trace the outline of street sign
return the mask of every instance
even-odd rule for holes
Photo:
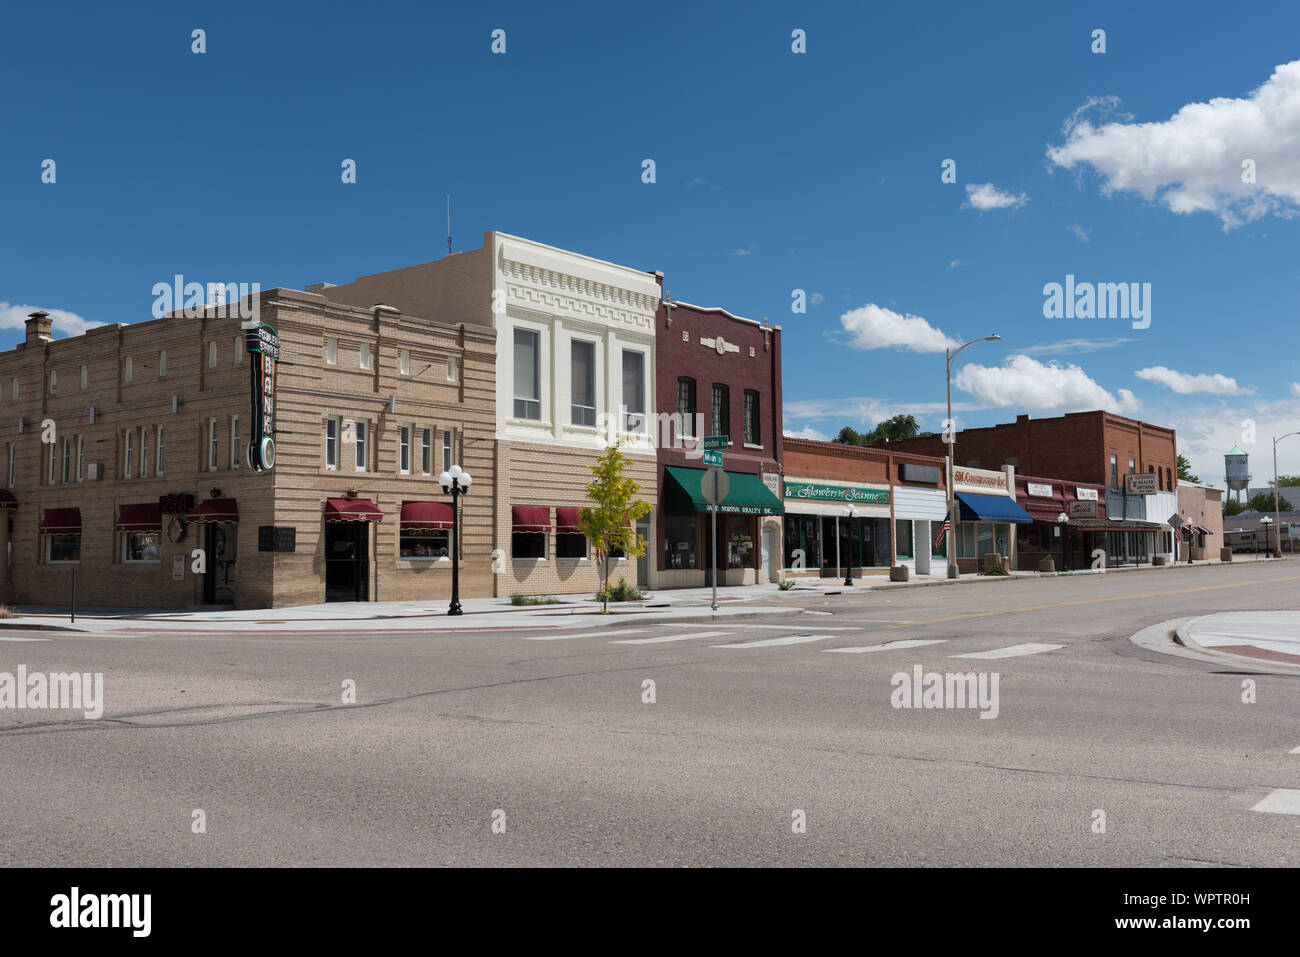
[[[705,450],[724,450],[729,447],[729,436],[723,435],[719,436],[710,436],[702,438],[702,448]]]
[[[726,497],[729,491],[730,480],[728,475],[719,468],[709,468],[702,479],[702,489],[705,500],[710,504],[715,505],[720,504]]]
[[[719,468],[723,467],[723,453],[719,451],[712,451],[706,450],[702,452],[702,458],[704,466],[715,466]]]

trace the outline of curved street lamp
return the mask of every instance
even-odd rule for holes
[[[458,466],[453,464],[451,468],[441,474],[438,480],[444,493],[452,496],[453,520],[453,535],[451,545],[451,555],[453,563],[452,580],[452,596],[447,615],[463,615],[459,595],[458,568],[459,534],[459,509],[456,500],[467,493],[472,483],[472,477]]]
[[[944,440],[948,445],[946,484],[947,489],[949,529],[947,539],[947,577],[952,580],[960,577],[955,555],[955,535],[957,520],[955,512],[955,493],[953,489],[953,469],[955,446],[955,431],[953,427],[951,404],[951,369],[953,361],[960,352],[970,345],[982,341],[997,341],[1001,339],[1000,335],[993,334],[988,336],[970,340],[954,350],[946,350],[947,419]]]

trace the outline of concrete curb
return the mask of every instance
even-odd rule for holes
[[[1190,635],[1191,626],[1212,615],[1201,615],[1180,620],[1176,628],[1177,639],[1187,649],[1214,660],[1237,663],[1250,666],[1254,670],[1267,671],[1271,673],[1295,675],[1300,674],[1300,665],[1290,665],[1280,662],[1222,651],[1214,648],[1207,648],[1198,644]]]
[[[1251,673],[1277,675],[1297,675],[1297,670],[1282,666],[1274,667],[1258,659],[1244,659],[1226,654],[1218,654],[1199,648],[1190,648],[1174,640],[1171,635],[1196,618],[1178,618],[1164,621],[1147,627],[1132,635],[1129,640],[1140,648],[1160,654],[1174,656],[1220,667],[1230,666],[1235,670],[1247,671]]]

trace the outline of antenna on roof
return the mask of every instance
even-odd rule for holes
[[[448,253],[452,254],[452,238],[450,222],[450,196],[448,192],[446,196],[447,228],[447,243]]]

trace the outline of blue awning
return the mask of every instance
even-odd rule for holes
[[[981,521],[1031,524],[1034,520],[1030,514],[1013,500],[1007,497],[965,493],[956,493],[956,498],[960,504],[960,516],[962,521]]]

